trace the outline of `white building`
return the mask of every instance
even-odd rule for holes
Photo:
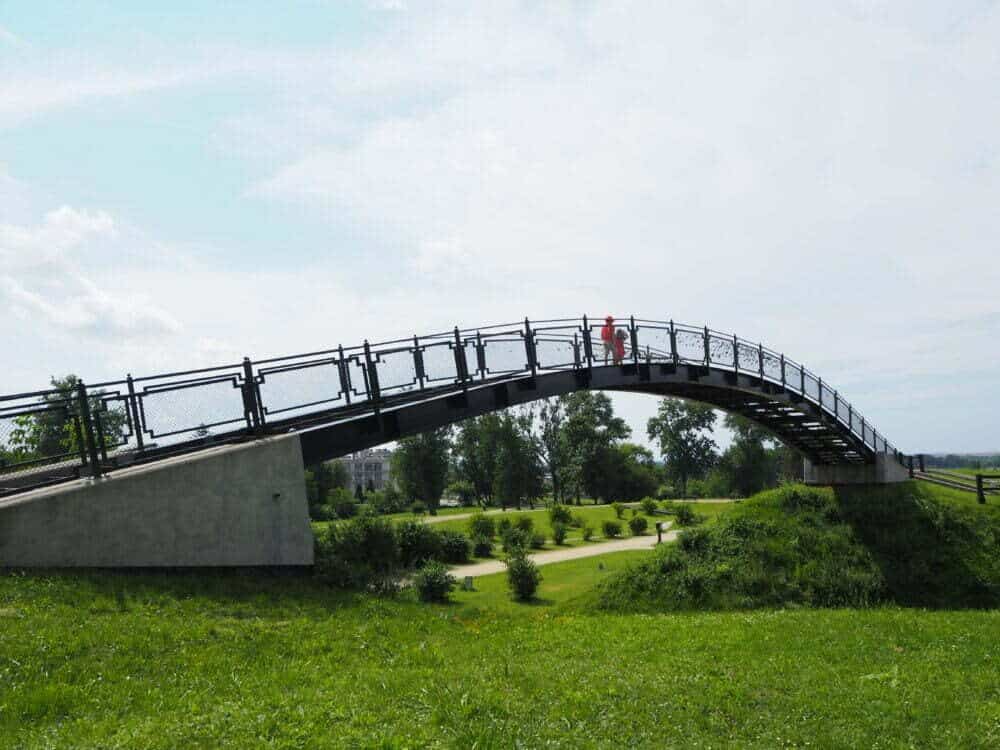
[[[359,486],[366,491],[371,487],[377,490],[383,489],[389,480],[390,466],[392,451],[387,449],[370,449],[350,454],[339,459],[347,470],[350,479],[349,488],[353,491]]]

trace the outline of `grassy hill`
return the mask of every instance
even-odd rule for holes
[[[597,606],[624,611],[754,608],[764,606],[868,606],[883,602],[932,607],[1000,607],[1000,511],[994,506],[979,507],[968,494],[910,481],[899,485],[839,489],[787,486],[755,496],[723,516],[714,526],[686,531],[677,545],[659,549],[656,555],[601,585]]]

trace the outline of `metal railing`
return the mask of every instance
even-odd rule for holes
[[[117,467],[226,442],[242,440],[380,412],[413,401],[493,382],[564,370],[588,369],[606,364],[600,333],[604,320],[586,317],[522,322],[463,329],[353,346],[197,369],[60,388],[0,397],[0,495],[87,475],[98,476]],[[805,367],[763,345],[705,327],[630,317],[617,326],[626,333],[624,364],[687,364],[741,373],[786,389],[814,405],[873,452],[902,455],[835,389]]]

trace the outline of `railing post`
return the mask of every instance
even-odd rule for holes
[[[670,337],[671,355],[673,363],[676,367],[679,362],[676,339],[676,333],[674,321],[671,318],[670,323]]]
[[[573,347],[574,363],[574,369],[579,369],[581,365],[580,342],[578,333],[574,333],[574,337],[572,347]]]
[[[800,376],[800,393],[804,398],[806,397],[805,378],[805,369],[804,365],[799,364]]]
[[[861,419],[861,436],[863,445],[867,446],[867,440],[865,430],[865,419],[863,416]]]
[[[984,487],[984,479],[983,475],[977,474],[976,476],[976,480],[977,502],[984,505],[986,501]]]
[[[925,466],[925,458],[924,454],[918,454],[919,466],[922,473],[926,471]]]
[[[703,332],[704,340],[704,362],[706,367],[709,367],[711,363],[710,348],[710,335],[708,327],[706,325]]]
[[[423,357],[420,349],[418,337],[414,334],[413,339],[413,353],[414,367],[420,390],[425,389],[425,379]]]
[[[485,347],[482,342],[481,331],[477,330],[476,337],[477,370],[478,370],[481,379],[485,379],[487,371],[486,357],[485,352]]]
[[[593,360],[592,344],[588,318],[585,314],[582,318],[582,328],[584,353],[586,364],[589,370],[592,366]]]
[[[839,420],[838,391],[834,390],[834,412],[835,420]]]
[[[914,478],[914,464],[913,457],[911,454],[908,458],[908,466],[909,476],[911,479]]]
[[[761,342],[759,342],[758,347],[759,369],[759,375],[762,386],[764,381],[764,362],[763,347]]]
[[[740,369],[739,360],[739,345],[737,336],[734,333],[733,338],[733,361],[734,371],[738,374]]]
[[[244,407],[244,415],[247,422],[248,429],[252,430],[255,434],[259,434],[260,430],[261,422],[259,417],[260,411],[257,399],[251,360],[248,357],[244,357],[243,364],[243,375],[244,381],[242,386]]]
[[[344,358],[343,346],[338,344],[338,371],[341,388],[345,398],[345,402],[348,407],[351,403],[351,382],[350,378],[349,367]]]
[[[823,388],[822,379],[821,377],[817,379],[818,386],[817,386],[819,405],[822,412],[823,402]]]
[[[88,397],[85,385],[82,381],[77,381],[77,393],[78,407],[83,427],[83,432],[92,478],[100,478],[102,471],[98,453],[98,447],[96,443],[90,409]]]
[[[365,359],[365,368],[366,384],[369,398],[372,402],[376,416],[380,414],[380,390],[378,380],[376,365],[372,358],[369,341],[365,339],[363,344],[363,348]]]
[[[780,356],[780,370],[781,384],[783,388],[786,386],[786,373],[785,358],[782,352]]]
[[[129,372],[126,379],[129,398],[129,404],[130,416],[132,420],[133,432],[136,440],[137,448],[140,452],[144,450],[144,439],[142,433],[142,426],[140,422],[140,414],[138,406],[138,399],[135,391],[133,378]]]
[[[630,316],[630,338],[633,362],[637,365],[639,361],[639,354],[637,332],[634,316]]]
[[[454,353],[456,364],[456,372],[463,386],[463,390],[467,390],[469,377],[468,366],[467,360],[465,354],[465,349],[461,337],[460,329],[456,325],[453,330],[454,340]]]
[[[537,370],[537,361],[533,334],[529,320],[526,316],[524,323],[524,331],[527,360],[527,364],[533,378],[536,374]]]
[[[849,431],[853,431],[853,406],[850,404],[848,404],[848,420],[847,425],[848,423]]]

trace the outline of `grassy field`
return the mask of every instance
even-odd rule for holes
[[[591,614],[579,608],[579,600],[594,583],[644,552],[595,559],[544,567],[540,603],[518,606],[505,597],[502,575],[477,580],[479,591],[457,594],[452,605],[422,606],[409,595],[386,599],[332,592],[306,579],[255,574],[11,576],[0,577],[0,747],[67,747],[414,748],[785,746],[844,747],[995,747],[1000,740],[1000,613],[909,609],[762,611],[735,614],[627,615]]]
[[[0,748],[165,748],[194,747],[341,748],[898,747],[993,748],[1000,744],[1000,610],[931,610],[893,606],[865,609],[768,609],[745,612],[628,614],[598,612],[590,606],[594,586],[655,553],[643,550],[544,566],[538,601],[519,605],[508,598],[503,575],[478,578],[475,592],[456,592],[448,605],[421,605],[410,591],[388,598],[334,591],[308,576],[256,572],[0,574]],[[920,526],[905,537],[919,542]]]

